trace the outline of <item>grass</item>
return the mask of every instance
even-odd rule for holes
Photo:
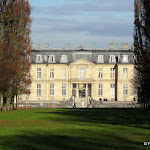
[[[108,149],[117,150],[145,150],[150,148],[150,146],[144,146],[143,143],[146,142],[150,142],[150,112],[144,110],[138,109],[29,109],[27,110],[17,110],[4,113],[0,113],[0,149],[3,150],[53,150],[67,150],[65,149],[73,150],[71,149],[79,150],[83,149],[90,150],[110,150]]]

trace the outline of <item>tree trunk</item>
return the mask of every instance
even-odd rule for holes
[[[17,104],[18,98],[16,94],[16,96],[16,107],[17,109]]]

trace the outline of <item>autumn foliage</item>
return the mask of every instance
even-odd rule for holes
[[[26,0],[0,0],[0,94],[5,95],[3,96],[9,98],[13,99],[13,97],[19,94],[27,94],[31,93],[29,87],[31,83],[30,70],[31,65],[30,61],[31,49],[30,39],[30,35],[31,17],[30,19],[31,8],[28,1]]]

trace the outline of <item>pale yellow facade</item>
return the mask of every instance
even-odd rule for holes
[[[28,96],[22,96],[20,102],[37,103],[50,103],[54,102],[59,103],[59,102],[73,98],[77,104],[86,105],[89,103],[89,99],[91,98],[98,101],[101,97],[102,101],[107,98],[107,101],[114,101],[115,97],[115,88],[111,89],[111,84],[115,84],[115,73],[113,76],[111,73],[111,68],[114,68],[115,64],[96,64],[91,62],[84,59],[80,59],[68,64],[32,64],[31,69],[32,82],[31,87],[31,94]],[[118,64],[118,76],[117,101],[133,101],[134,96],[133,91],[131,80],[133,76],[133,69],[134,65],[132,64]],[[50,96],[50,84],[54,84],[54,94]],[[37,68],[41,68],[41,77],[37,79]],[[38,97],[37,90],[37,84],[41,85],[40,91],[41,90],[40,94]],[[53,68],[54,75],[53,78],[50,78],[50,68]],[[64,88],[65,93],[66,94],[62,95],[62,84],[66,85],[65,90]],[[63,77],[62,72],[62,68],[66,68],[65,77]],[[83,76],[81,79],[80,73],[80,69],[84,70]],[[102,74],[100,78],[99,76],[99,68],[103,69],[102,70]],[[124,75],[124,68],[126,68],[126,75]],[[75,97],[73,93],[75,90],[76,92]],[[126,90],[124,86],[124,85],[127,85]],[[74,83],[74,87],[73,89],[73,85]],[[88,93],[91,92],[91,94]],[[99,87],[102,86],[101,88]]]

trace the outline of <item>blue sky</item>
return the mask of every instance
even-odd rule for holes
[[[80,45],[84,45],[88,47],[94,47],[95,42],[99,48],[108,48],[110,42],[115,44],[116,46],[117,42],[121,48],[123,43],[129,43],[130,46],[133,42],[134,12],[134,0],[29,0],[32,10],[31,16],[32,20],[32,29],[31,27],[32,32],[31,37],[34,48],[37,48],[37,44],[39,44],[44,48],[47,42],[50,47],[57,48],[63,48],[67,47],[68,43],[70,43],[71,47],[76,47]]]

